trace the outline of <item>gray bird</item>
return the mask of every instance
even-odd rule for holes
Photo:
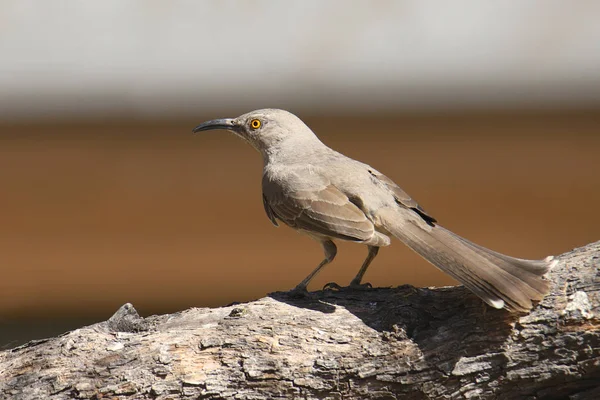
[[[261,109],[234,118],[218,119],[205,122],[194,128],[193,132],[220,129],[231,131],[255,148],[262,156],[264,164],[262,182],[264,208],[269,219],[276,227],[280,221],[320,242],[326,257],[293,291],[300,293],[305,292],[308,284],[321,269],[335,258],[337,250],[334,240],[339,239],[368,245],[368,255],[349,287],[361,287],[362,278],[381,247],[390,245],[390,236],[397,238],[432,264],[460,282],[492,307],[524,312],[532,308],[532,300],[540,301],[549,290],[549,282],[541,278],[557,261],[551,256],[543,260],[528,260],[509,257],[473,243],[445,229],[397,185],[390,179],[370,166],[340,154],[323,144],[306,124],[290,112],[276,109]]]

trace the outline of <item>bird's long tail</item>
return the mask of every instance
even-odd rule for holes
[[[410,210],[385,210],[379,215],[381,224],[385,229],[439,269],[453,277],[491,306],[521,312],[528,311],[532,306],[532,301],[540,301],[550,290],[550,283],[541,277],[558,262],[551,256],[543,260],[528,260],[515,258],[498,253],[473,243],[440,226],[431,226],[416,218]]]

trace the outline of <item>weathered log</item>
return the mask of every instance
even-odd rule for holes
[[[562,255],[558,264],[547,276],[553,283],[552,293],[526,315],[515,315],[488,307],[462,287],[427,289],[407,286],[359,291],[322,291],[312,293],[310,298],[298,299],[279,292],[252,302],[213,309],[192,309],[174,314],[141,318],[130,304],[123,306],[110,320],[70,332],[55,338],[36,341],[0,353],[0,397],[4,399],[205,399],[271,399],[284,398],[373,399],[472,398],[495,399],[600,399],[600,241]]]

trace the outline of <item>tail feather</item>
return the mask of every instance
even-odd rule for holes
[[[528,311],[532,306],[532,301],[540,301],[550,290],[550,283],[541,277],[557,262],[552,257],[542,260],[528,260],[510,257],[485,248],[467,240],[438,225],[432,226],[426,224],[408,210],[383,210],[379,215],[382,226],[393,235],[438,268],[453,277],[491,306],[497,308],[506,308],[512,311]]]

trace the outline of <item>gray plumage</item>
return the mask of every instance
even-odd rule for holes
[[[264,211],[275,226],[281,222],[316,239],[324,248],[325,260],[293,290],[305,291],[310,280],[335,257],[336,247],[333,241],[337,239],[366,244],[369,249],[368,256],[350,286],[359,286],[366,269],[377,254],[379,248],[390,244],[390,235],[397,238],[438,268],[455,278],[492,307],[518,311],[528,311],[532,306],[532,301],[540,301],[549,290],[549,283],[542,278],[555,262],[552,257],[542,260],[523,260],[497,253],[473,243],[445,229],[389,178],[370,166],[347,157],[325,146],[298,117],[284,110],[266,109],[251,112],[235,118],[208,121],[196,127],[193,132],[215,129],[224,129],[234,132],[261,153],[264,163],[262,184]]]

